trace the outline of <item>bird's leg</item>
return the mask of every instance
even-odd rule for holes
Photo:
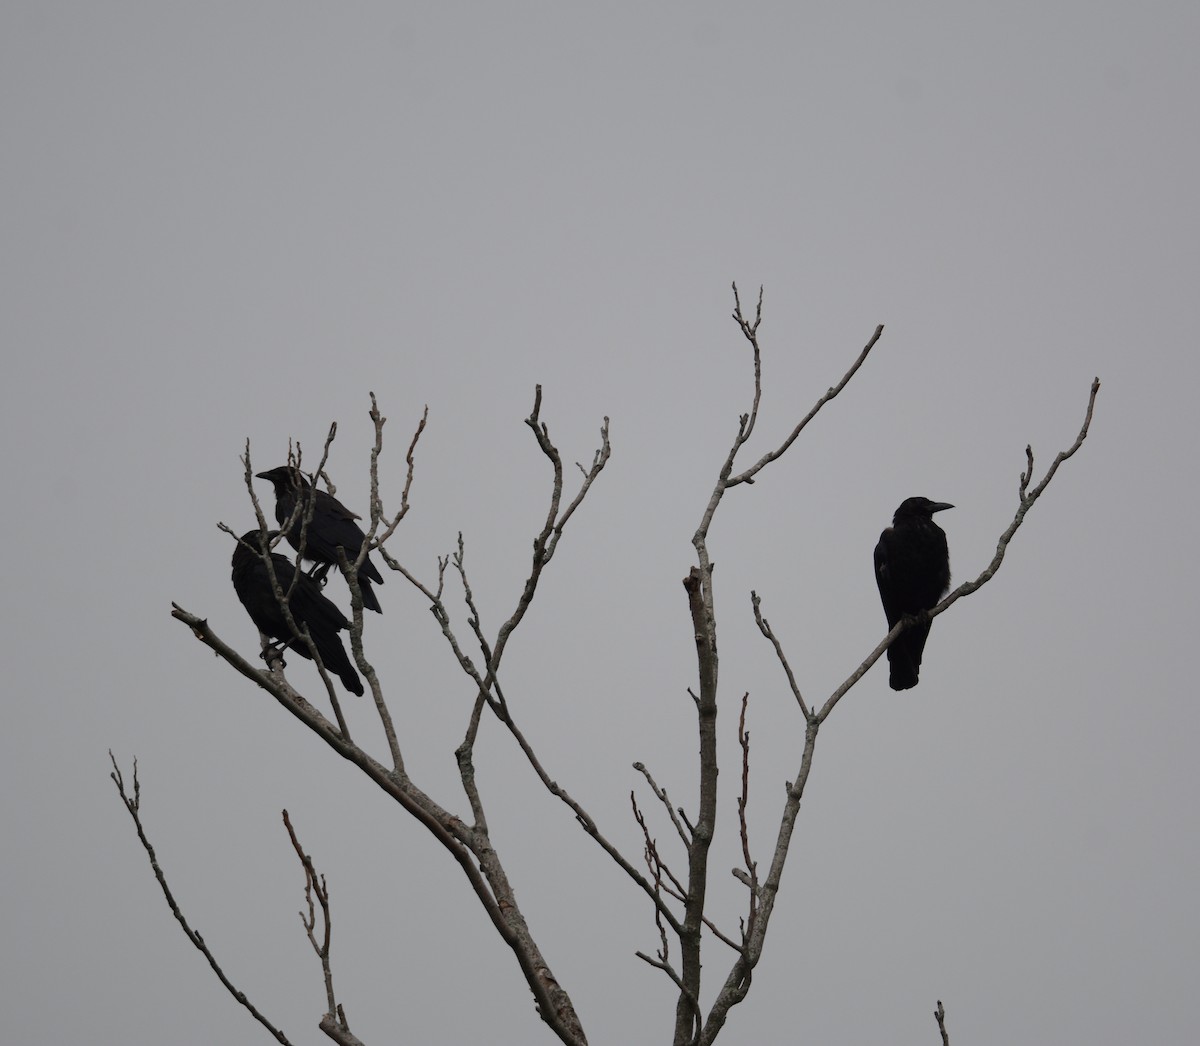
[[[289,648],[295,640],[284,641],[276,640],[269,643],[265,644],[260,652],[260,657],[269,665],[272,659],[278,657],[281,668],[286,668],[286,663],[282,657],[283,651]]]
[[[932,618],[929,610],[920,610],[915,612],[902,614],[901,619],[904,623],[906,629],[931,622]]]
[[[328,572],[330,568],[330,564],[326,563],[317,563],[309,572],[308,576],[323,587],[325,584]]]

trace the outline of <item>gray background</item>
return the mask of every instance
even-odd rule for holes
[[[256,637],[228,582],[229,540],[214,524],[251,525],[238,457],[248,436],[259,469],[282,463],[290,435],[315,454],[331,419],[341,426],[330,467],[344,501],[365,509],[368,389],[390,417],[382,477],[390,504],[398,497],[404,448],[424,404],[431,409],[409,516],[392,549],[426,580],[461,528],[479,604],[492,631],[514,604],[545,503],[549,472],[522,422],[542,382],[545,420],[568,461],[590,459],[602,415],[611,415],[614,458],[561,546],[507,659],[506,692],[548,765],[631,855],[641,848],[627,805],[636,758],[692,805],[691,637],[682,587],[693,531],[751,390],[748,352],[730,319],[730,281],[766,286],[765,401],[748,462],[773,445],[846,368],[879,321],[888,329],[864,371],[785,458],[728,497],[713,529],[722,646],[722,833],[714,853],[713,917],[733,933],[745,893],[733,879],[736,698],[751,691],[753,844],[765,863],[804,726],[748,610],[756,588],[809,696],[823,698],[884,634],[870,550],[900,499],[918,493],[959,506],[943,517],[958,581],[982,570],[1011,514],[1027,441],[1043,466],[1076,435],[1093,374],[1104,380],[1092,437],[1035,508],[996,581],[935,623],[919,690],[896,696],[877,666],[826,725],[764,962],[722,1042],[934,1043],[937,997],[957,1044],[1182,1042],[1192,1038],[1197,955],[1194,458],[1198,8],[1186,3],[890,4],[8,4],[0,12],[4,394],[6,726],[0,744],[4,854],[0,990],[9,1042],[150,1044],[265,1041],[176,929],[108,778],[106,748],[141,761],[145,818],[179,898],[235,979],[295,1040],[313,1042],[325,997],[297,917],[303,880],[278,818],[285,805],[335,893],[335,974],[354,1030],[370,1043],[548,1042],[513,960],[433,841],[167,615],[175,599],[251,655]],[[495,836],[537,937],[596,1042],[665,1042],[674,1005],[667,980],[632,956],[658,943],[648,905],[536,782],[491,722],[478,757]],[[419,783],[463,810],[452,759],[471,697],[419,596],[393,577],[367,635]],[[368,704],[350,702],[356,735],[383,750]],[[729,956],[710,943],[708,984],[723,976]],[[290,678],[313,691],[312,668],[296,659]]]

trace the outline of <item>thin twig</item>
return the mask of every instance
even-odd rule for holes
[[[643,774],[653,793],[664,806],[679,836],[685,847],[690,845],[690,836],[684,830],[683,826],[672,805],[665,788],[660,788],[644,764],[636,761],[632,766],[637,771]]]
[[[937,1022],[941,1037],[943,1046],[950,1046],[949,1036],[945,1024],[945,1011],[941,1000],[937,1000],[937,1007],[934,1013],[935,1018]]]
[[[306,875],[305,894],[307,913],[301,912],[300,916],[308,938],[321,964],[327,998],[327,1015],[338,1015],[345,1031],[349,1031],[342,1008],[337,1004],[333,983],[330,954],[331,934],[332,926],[329,894],[325,877],[318,874],[311,858],[302,847],[285,808],[282,812],[282,819]],[[321,942],[317,941],[314,897],[320,906],[322,915],[322,927]]]
[[[754,369],[754,396],[751,412],[744,418],[741,428],[740,442],[745,442],[751,437],[756,421],[762,393],[761,370],[761,352],[757,337],[758,328],[761,323],[764,292],[764,287],[760,285],[755,317],[752,323],[746,320],[742,312],[738,289],[735,281],[732,286],[735,302],[733,317],[752,348]]]
[[[752,605],[756,622],[761,632],[772,644],[779,660],[785,672],[788,682],[794,696],[798,703],[803,715],[807,719],[810,713],[802,695],[781,645],[767,622],[762,616],[760,606],[761,601],[757,593],[752,590]]]
[[[743,930],[743,948],[754,929],[757,915],[759,886],[757,872],[757,864],[751,856],[748,832],[747,814],[749,791],[750,753],[750,735],[745,725],[749,694],[747,691],[742,699],[738,728],[738,736],[742,754],[741,794],[738,800],[738,815],[743,858],[748,879],[747,884],[749,891],[749,906],[748,915]]]
[[[768,464],[783,455],[789,448],[807,425],[812,421],[823,406],[839,394],[862,365],[882,335],[885,326],[879,324],[856,360],[838,383],[820,397],[807,415],[798,423],[790,434],[777,449],[766,454],[753,465],[741,473],[728,479],[725,486],[732,487],[742,483],[752,483],[758,472]]]
[[[561,786],[546,772],[535,752],[509,713],[505,713],[502,720],[525,755],[527,760],[547,791],[568,806],[583,829],[610,857],[661,910],[664,917],[677,933],[681,927],[678,919],[656,895],[652,883],[646,879],[601,831],[592,816]]]
[[[684,985],[682,980],[669,962],[653,958],[641,951],[637,951],[634,955],[651,966],[666,973],[687,1000],[694,1014],[694,1026],[697,1030],[703,1017],[697,1000]]]
[[[631,789],[630,796],[631,804],[635,819],[642,830],[644,838],[644,860],[654,879],[656,888],[667,889],[671,896],[682,902],[686,902],[686,889],[670,869],[659,853],[655,839],[651,835],[646,820],[637,803],[635,794]],[[669,889],[661,882],[664,873],[671,884]]]
[[[343,550],[338,553],[339,564],[352,594],[353,626],[351,630],[352,654],[370,690],[387,741],[395,772],[405,774],[405,765],[393,719],[373,666],[366,659],[362,642],[363,612],[358,574],[372,548],[378,548],[386,564],[392,564],[383,547],[407,514],[410,506],[409,496],[415,473],[415,449],[427,423],[428,410],[426,406],[413,434],[406,455],[406,477],[399,510],[390,520],[385,513],[379,487],[378,462],[384,446],[383,432],[387,419],[381,414],[374,391],[369,393],[371,406],[368,413],[373,425],[374,439],[370,455],[370,494],[369,527],[353,563],[349,564]],[[379,534],[381,524],[385,530]]]
[[[516,608],[500,629],[493,647],[492,661],[498,666],[509,638],[523,618],[534,596],[543,569],[553,555],[566,524],[579,506],[611,456],[611,446],[609,438],[609,421],[606,416],[601,427],[601,446],[595,453],[592,468],[584,480],[576,496],[560,517],[559,513],[563,484],[563,471],[561,455],[551,441],[546,424],[540,420],[542,390],[539,384],[535,389],[534,407],[526,423],[533,432],[540,448],[552,464],[553,472],[552,490],[545,525],[534,540],[532,566]]]
[[[138,837],[149,858],[152,869],[171,911],[188,939],[205,957],[217,977],[238,1003],[242,1005],[279,1043],[290,1046],[290,1040],[252,1004],[246,994],[235,986],[226,975],[199,932],[190,927],[170,889],[153,847],[146,834],[140,816],[140,785],[136,758],[133,764],[133,796],[127,794],[122,773],[111,750],[108,750],[114,771],[109,775],[115,784],[121,799],[134,822]]]
[[[380,414],[374,393],[370,392],[371,408],[369,415],[375,427],[376,440],[372,450],[372,479],[371,500],[373,513],[377,511],[385,529],[371,545],[371,549],[382,549],[407,514],[410,506],[409,497],[415,474],[415,449],[427,425],[429,409],[425,404],[422,416],[415,429],[406,454],[406,478],[401,497],[401,506],[390,520],[383,508],[377,477],[377,459],[382,450],[382,428],[387,419]],[[364,542],[362,547],[366,548],[368,543]]]

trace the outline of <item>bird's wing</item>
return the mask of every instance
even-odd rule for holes
[[[326,493],[318,491],[315,514],[308,533],[308,545],[318,557],[332,563],[337,563],[336,549],[339,545],[345,549],[347,557],[352,560],[358,556],[366,536],[357,521],[360,517],[349,510],[336,499]],[[382,585],[383,579],[375,565],[367,558],[360,569],[359,575]]]
[[[891,574],[888,551],[888,545],[893,532],[889,527],[882,533],[874,551],[874,565],[877,584],[889,626],[893,627],[902,615],[896,603]]]
[[[328,513],[330,516],[348,520],[357,520],[361,518],[358,514],[352,512],[337,499],[324,490],[316,489],[317,511]]]
[[[314,635],[319,630],[333,632],[350,628],[350,623],[340,609],[323,593],[319,584],[306,574],[301,572],[291,599],[292,614],[299,624],[307,623]]]

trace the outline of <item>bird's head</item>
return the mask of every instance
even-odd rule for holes
[[[307,480],[301,471],[294,466],[287,465],[278,467],[256,474],[257,478],[263,478],[271,482],[277,494],[289,490],[293,491],[307,489],[309,485]]]
[[[898,523],[904,519],[922,518],[927,519],[931,518],[932,514],[955,507],[951,503],[936,502],[924,497],[910,497],[900,504],[894,515],[893,522]]]
[[[264,549],[262,532],[256,528],[242,535],[235,550],[235,558],[240,554],[244,556],[252,554],[256,556],[261,555]],[[276,542],[280,535],[280,530],[269,530],[266,536],[268,549]]]

